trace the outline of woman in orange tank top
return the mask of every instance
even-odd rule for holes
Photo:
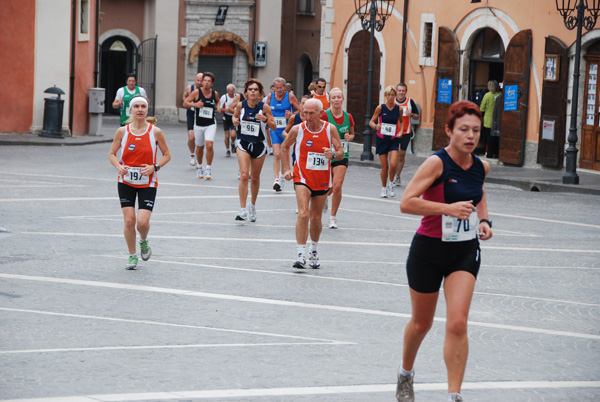
[[[136,250],[136,223],[140,238],[141,257],[145,261],[151,257],[151,251],[147,239],[150,226],[149,222],[154,204],[158,182],[156,172],[170,160],[171,156],[163,132],[151,123],[157,120],[153,118],[147,118],[148,102],[146,98],[137,95],[130,102],[132,115],[125,125],[116,131],[109,154],[110,163],[118,170],[118,189],[124,220],[124,235],[129,253],[129,259],[126,269],[136,269],[138,261]],[[157,146],[162,155],[158,162],[156,160]],[[135,207],[135,202],[138,198],[138,212],[136,220]],[[121,156],[116,155],[121,149]]]

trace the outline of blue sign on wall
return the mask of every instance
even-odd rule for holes
[[[452,79],[439,79],[438,88],[438,103],[443,103],[452,104]]]
[[[516,111],[518,107],[518,85],[505,85],[504,100],[504,111]]]

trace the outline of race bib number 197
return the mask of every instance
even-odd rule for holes
[[[149,176],[145,176],[141,174],[141,167],[130,167],[127,173],[124,177],[124,182],[135,185],[145,185],[149,183]]]

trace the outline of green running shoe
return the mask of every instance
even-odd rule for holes
[[[139,241],[141,252],[141,256],[142,260],[146,261],[150,259],[152,252],[147,240],[141,240]]]
[[[129,256],[128,264],[126,265],[126,269],[129,270],[135,270],[137,267],[138,259],[137,255],[132,255],[134,256]]]

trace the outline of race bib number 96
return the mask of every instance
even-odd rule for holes
[[[124,182],[135,185],[145,185],[149,183],[149,176],[142,175],[141,171],[142,167],[130,167],[127,173],[124,177]]]
[[[329,164],[327,159],[323,153],[308,152],[306,168],[310,170],[328,170]]]
[[[241,131],[240,129],[241,134],[245,135],[254,136],[258,136],[260,132],[260,123],[248,121],[241,121],[243,122],[240,122]]]
[[[463,220],[446,215],[442,215],[442,241],[447,242],[458,242],[471,240],[477,238],[478,224],[478,218],[476,212],[470,213],[469,220]]]

